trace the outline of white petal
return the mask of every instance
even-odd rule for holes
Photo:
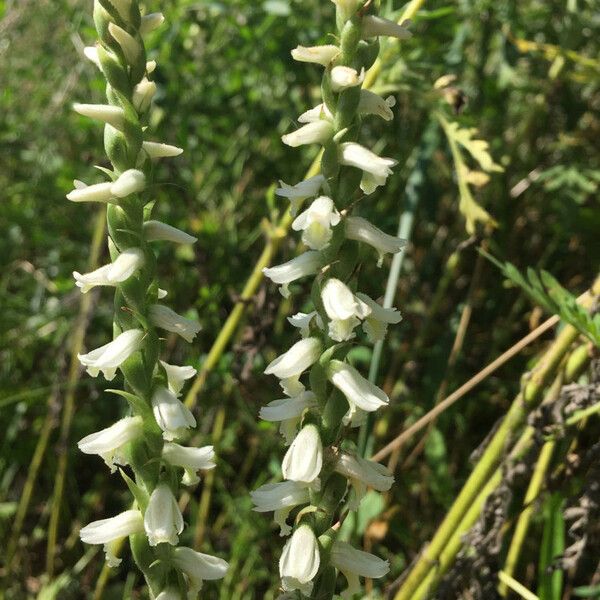
[[[316,405],[316,398],[313,392],[306,391],[298,396],[291,398],[286,398],[273,401],[266,406],[260,409],[259,416],[262,420],[277,422],[301,416],[305,409],[312,407]]]
[[[299,46],[292,50],[291,55],[296,61],[320,64],[326,67],[338,55],[340,51],[338,47],[333,45],[320,45],[322,46],[305,47]]]
[[[121,130],[123,129],[125,118],[124,110],[119,107],[108,105],[75,103],[72,108],[78,113],[84,116],[107,123],[116,129]]]
[[[309,144],[316,143],[322,144],[328,141],[333,135],[333,128],[331,123],[325,120],[308,123],[292,133],[282,136],[282,142],[291,147],[296,147]]]
[[[331,87],[334,92],[338,92],[351,87],[361,85],[365,77],[365,72],[363,68],[359,74],[354,68],[344,66],[335,66],[331,72]]]
[[[319,339],[310,337],[303,339],[294,344],[288,351],[271,362],[264,371],[266,375],[272,374],[281,379],[285,379],[299,375],[318,360],[321,352],[321,343]]]
[[[87,525],[80,530],[80,537],[83,542],[89,544],[105,544],[115,540],[123,538],[133,534],[143,532],[143,517],[139,510],[128,510],[114,517],[93,522]]]
[[[111,185],[111,194],[119,198],[123,198],[130,195],[145,190],[146,180],[144,173],[135,169],[129,169],[122,173],[116,181]]]
[[[150,545],[155,546],[161,543],[168,543],[172,545],[177,545],[179,539],[178,536],[182,532],[184,525],[183,518],[176,499],[171,490],[165,483],[160,483],[153,491],[150,497],[149,502],[144,515],[144,527]]]
[[[385,405],[389,404],[389,397],[379,388],[360,375],[356,369],[347,363],[336,360],[332,360],[329,365],[329,378],[332,384],[342,392],[350,404],[353,404],[368,412],[372,412]]]
[[[181,244],[194,244],[198,239],[186,233],[181,230],[164,223],[154,220],[150,220],[144,223],[144,233],[147,241],[168,241]]]
[[[403,26],[409,21],[406,21],[401,25],[393,21],[374,15],[368,15],[362,18],[362,31],[363,37],[389,36],[404,40],[412,37],[412,33]]]
[[[294,532],[292,536],[285,545],[279,563],[279,569],[283,587],[287,591],[298,589],[309,595],[312,590],[312,581],[318,571],[320,564],[320,556],[318,543],[315,534],[308,525],[300,525]]]
[[[152,397],[152,403],[153,413],[158,424],[163,433],[163,438],[169,442],[185,434],[185,430],[196,425],[196,421],[193,415],[187,407],[181,402],[177,398],[170,390],[162,387],[158,387]]]
[[[175,394],[179,395],[186,381],[192,378],[196,375],[197,371],[193,366],[178,366],[169,364],[161,360],[160,363],[166,371],[169,389]]]
[[[154,304],[150,306],[149,311],[150,318],[153,324],[158,327],[179,335],[190,343],[201,329],[200,325],[197,321],[185,318],[175,312],[171,309],[163,305]]]
[[[121,47],[127,61],[131,65],[135,65],[141,53],[141,47],[139,42],[125,30],[111,21],[108,26],[108,31],[113,38]]]
[[[323,452],[322,442],[317,428],[313,425],[306,425],[298,434],[287,451],[282,462],[282,472],[285,479],[310,483],[317,479],[322,468]]]
[[[143,149],[151,159],[155,159],[180,156],[183,152],[183,149],[175,146],[156,142],[145,141],[141,144]]]

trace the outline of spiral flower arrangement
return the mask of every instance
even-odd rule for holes
[[[197,322],[184,318],[162,303],[168,293],[159,287],[152,243],[159,241],[186,244],[195,243],[195,238],[169,225],[152,219],[152,199],[147,194],[153,161],[182,153],[180,148],[146,139],[148,115],[156,85],[151,79],[156,63],[147,60],[143,37],[163,23],[163,14],[157,13],[141,16],[138,0],[94,0],[94,19],[99,38],[97,45],[85,49],[85,56],[96,64],[106,79],[106,104],[75,104],[74,111],[104,124],[105,150],[112,168],[100,168],[107,181],[90,185],[77,181],[67,198],[74,202],[98,202],[106,204],[109,236],[108,243],[112,262],[90,273],[74,273],[76,284],[84,294],[96,286],[115,287],[114,340],[78,357],[93,378],[101,373],[110,382],[119,370],[124,376],[125,390],[110,390],[124,397],[130,405],[130,414],[112,425],[80,440],[79,447],[85,454],[99,454],[112,471],[127,465],[132,478],[122,469],[122,475],[134,497],[133,508],[115,516],[91,523],[81,529],[80,537],[86,543],[104,545],[108,564],[119,565],[114,546],[123,538],[128,537],[134,559],[144,576],[152,598],[167,600],[196,598],[203,581],[223,578],[229,566],[224,560],[177,545],[185,524],[177,500],[181,485],[195,485],[199,480],[198,471],[215,467],[213,447],[194,448],[181,446],[176,442],[196,425],[195,418],[179,399],[183,386],[197,372],[190,366],[175,366],[160,360],[161,339],[157,330],[172,332],[191,342],[200,328]]]
[[[397,161],[377,155],[358,142],[362,117],[373,115],[392,120],[393,99],[385,99],[361,87],[366,72],[376,60],[379,50],[378,36],[410,37],[406,22],[400,25],[374,14],[374,3],[369,0],[336,0],[337,44],[295,48],[291,54],[295,60],[323,66],[322,103],[299,116],[300,128],[281,139],[286,145],[320,144],[323,148],[320,174],[293,186],[282,182],[277,194],[290,199],[294,230],[299,232],[308,250],[284,264],[263,270],[287,298],[290,284],[302,278],[313,277],[310,297],[313,311],[288,317],[291,324],[299,329],[301,339],[267,366],[265,373],[278,377],[285,396],[260,409],[260,418],[279,423],[288,448],[282,462],[283,482],[266,484],[251,494],[258,512],[273,512],[283,536],[288,536],[279,563],[283,597],[333,598],[339,571],[347,579],[346,598],[360,592],[359,577],[380,578],[388,572],[388,562],[338,539],[338,522],[350,511],[357,509],[368,487],[387,492],[393,484],[392,474],[382,465],[359,456],[347,434],[363,423],[367,414],[389,404],[387,394],[363,377],[346,359],[359,325],[371,344],[384,338],[388,325],[398,323],[402,317],[396,309],[387,309],[357,289],[359,266],[358,244],[372,246],[380,264],[384,255],[401,251],[404,241],[385,233],[354,211],[360,201],[385,183]]]

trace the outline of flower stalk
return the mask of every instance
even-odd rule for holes
[[[135,500],[133,508],[118,515],[89,524],[81,529],[81,540],[91,544],[103,544],[111,567],[119,563],[113,551],[124,537],[128,537],[135,562],[144,575],[152,598],[195,599],[204,579],[221,579],[229,567],[224,560],[177,546],[184,528],[184,520],[177,503],[181,485],[195,485],[199,480],[198,471],[215,468],[213,447],[187,448],[176,444],[196,423],[194,415],[178,400],[186,381],[197,373],[192,367],[171,365],[160,360],[161,338],[157,328],[178,334],[190,343],[201,327],[195,322],[183,317],[161,302],[167,294],[158,284],[153,242],[194,243],[195,238],[169,225],[152,219],[148,189],[152,172],[152,160],[181,155],[181,148],[145,139],[149,112],[156,87],[151,75],[157,64],[147,60],[143,36],[162,24],[165,18],[159,13],[141,16],[138,0],[94,0],[94,20],[100,40],[95,47],[86,49],[85,56],[97,65],[106,79],[106,104],[75,104],[75,112],[104,124],[105,151],[113,169],[101,169],[110,180],[89,185],[76,180],[75,189],[66,196],[73,202],[98,202],[106,204],[111,262],[87,274],[73,273],[82,294],[97,286],[115,288],[114,339],[78,358],[93,378],[102,374],[109,382],[120,372],[124,377],[125,390],[110,390],[124,397],[130,405],[130,414],[114,424],[81,440],[78,445],[84,453],[100,455],[114,473],[118,467]]]
[[[282,183],[276,193],[290,200],[294,231],[299,231],[308,250],[286,263],[264,270],[264,275],[280,286],[285,298],[293,293],[296,281],[311,279],[312,312],[295,314],[289,320],[303,338],[269,364],[264,373],[276,375],[287,398],[271,402],[261,410],[261,418],[281,422],[281,430],[289,447],[282,462],[283,483],[269,483],[252,493],[257,512],[273,511],[282,535],[290,535],[279,563],[283,591],[291,597],[333,598],[339,573],[344,575],[348,583],[345,595],[351,597],[360,590],[359,577],[383,577],[389,570],[388,562],[338,541],[336,523],[348,511],[357,509],[368,487],[383,491],[390,489],[394,478],[384,466],[358,457],[350,432],[363,423],[366,415],[389,403],[386,393],[366,380],[346,359],[354,339],[374,342],[383,338],[388,326],[401,320],[398,311],[384,308],[358,289],[359,245],[372,247],[374,259],[400,252],[405,242],[385,233],[364,218],[354,214],[358,202],[384,185],[397,161],[379,156],[359,142],[362,118],[375,114],[387,121],[393,117],[393,102],[362,89],[366,71],[375,63],[379,49],[378,35],[409,36],[407,30],[375,15],[374,3],[357,0],[335,0],[338,45],[299,47],[291,52],[294,59],[323,66],[322,103],[300,115],[301,128],[282,137],[283,142],[291,147],[314,143],[322,145],[321,169],[308,182],[292,185]]]

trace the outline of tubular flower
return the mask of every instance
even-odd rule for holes
[[[262,419],[278,423],[288,446],[281,464],[283,482],[264,485],[251,494],[258,512],[273,512],[282,535],[292,534],[284,548],[279,565],[284,598],[315,597],[332,600],[336,586],[335,577],[341,572],[348,579],[347,595],[359,591],[359,577],[380,577],[389,569],[386,562],[338,542],[335,524],[346,511],[356,511],[369,486],[378,491],[388,491],[394,479],[385,467],[339,450],[351,446],[352,429],[365,423],[367,415],[390,404],[387,395],[345,360],[355,338],[360,345],[382,340],[389,325],[400,322],[400,312],[383,307],[361,291],[362,265],[359,244],[368,244],[377,250],[380,264],[385,253],[398,253],[406,242],[382,232],[365,219],[352,214],[359,200],[366,211],[364,195],[385,184],[397,160],[377,155],[359,139],[363,118],[369,114],[390,122],[395,98],[384,98],[364,88],[366,72],[375,64],[380,36],[408,37],[406,29],[376,16],[377,3],[360,0],[335,0],[337,32],[330,36],[339,46],[298,47],[292,52],[294,59],[323,65],[322,100],[299,116],[300,129],[281,138],[291,147],[314,142],[322,145],[319,174],[294,186],[281,183],[276,193],[291,200],[292,229],[301,233],[302,241],[310,250],[278,266],[265,269],[264,274],[281,287],[282,295],[289,297],[288,285],[303,277],[310,278],[310,295],[297,299],[302,311],[287,318],[301,339],[270,363],[264,373],[276,376],[287,398],[270,401],[258,412]],[[372,289],[378,284],[374,280],[368,282]],[[300,210],[307,198],[313,200]]]
[[[111,518],[96,521],[81,529],[80,537],[85,543],[104,544],[109,566],[118,566],[115,550],[122,537],[130,537],[133,558],[148,583],[150,597],[160,600],[181,600],[194,598],[204,579],[220,579],[226,574],[227,563],[221,559],[176,546],[185,525],[178,503],[179,485],[193,485],[199,481],[198,471],[215,468],[215,454],[212,446],[188,448],[172,442],[197,424],[194,415],[178,398],[186,382],[197,374],[192,366],[178,366],[160,360],[163,342],[156,328],[176,333],[191,342],[201,327],[159,303],[168,293],[159,286],[152,243],[162,241],[187,244],[196,243],[196,238],[172,226],[149,218],[156,199],[147,193],[152,183],[156,160],[180,155],[184,150],[170,144],[145,139],[153,120],[149,114],[158,87],[152,76],[157,62],[147,60],[143,37],[163,24],[162,13],[140,14],[140,0],[93,0],[94,19],[99,39],[97,43],[84,49],[84,56],[97,66],[106,80],[106,104],[75,103],[72,108],[79,114],[104,125],[104,142],[110,168],[101,168],[108,181],[87,185],[77,179],[67,197],[72,202],[97,202],[106,205],[111,262],[87,273],[74,272],[76,286],[84,293],[97,286],[115,287],[114,340],[79,357],[80,362],[94,378],[101,372],[111,381],[119,370],[123,374],[126,392],[120,392],[128,401],[132,414],[102,430],[86,436],[77,443],[83,453],[100,455],[112,472],[119,465],[128,465],[134,477],[125,477],[139,507]]]

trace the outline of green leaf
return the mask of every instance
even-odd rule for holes
[[[555,493],[546,499],[544,510],[544,527],[540,552],[538,596],[540,600],[561,600],[563,584],[563,570],[553,567],[555,559],[564,552],[565,531],[563,513],[563,496],[559,493]]]

